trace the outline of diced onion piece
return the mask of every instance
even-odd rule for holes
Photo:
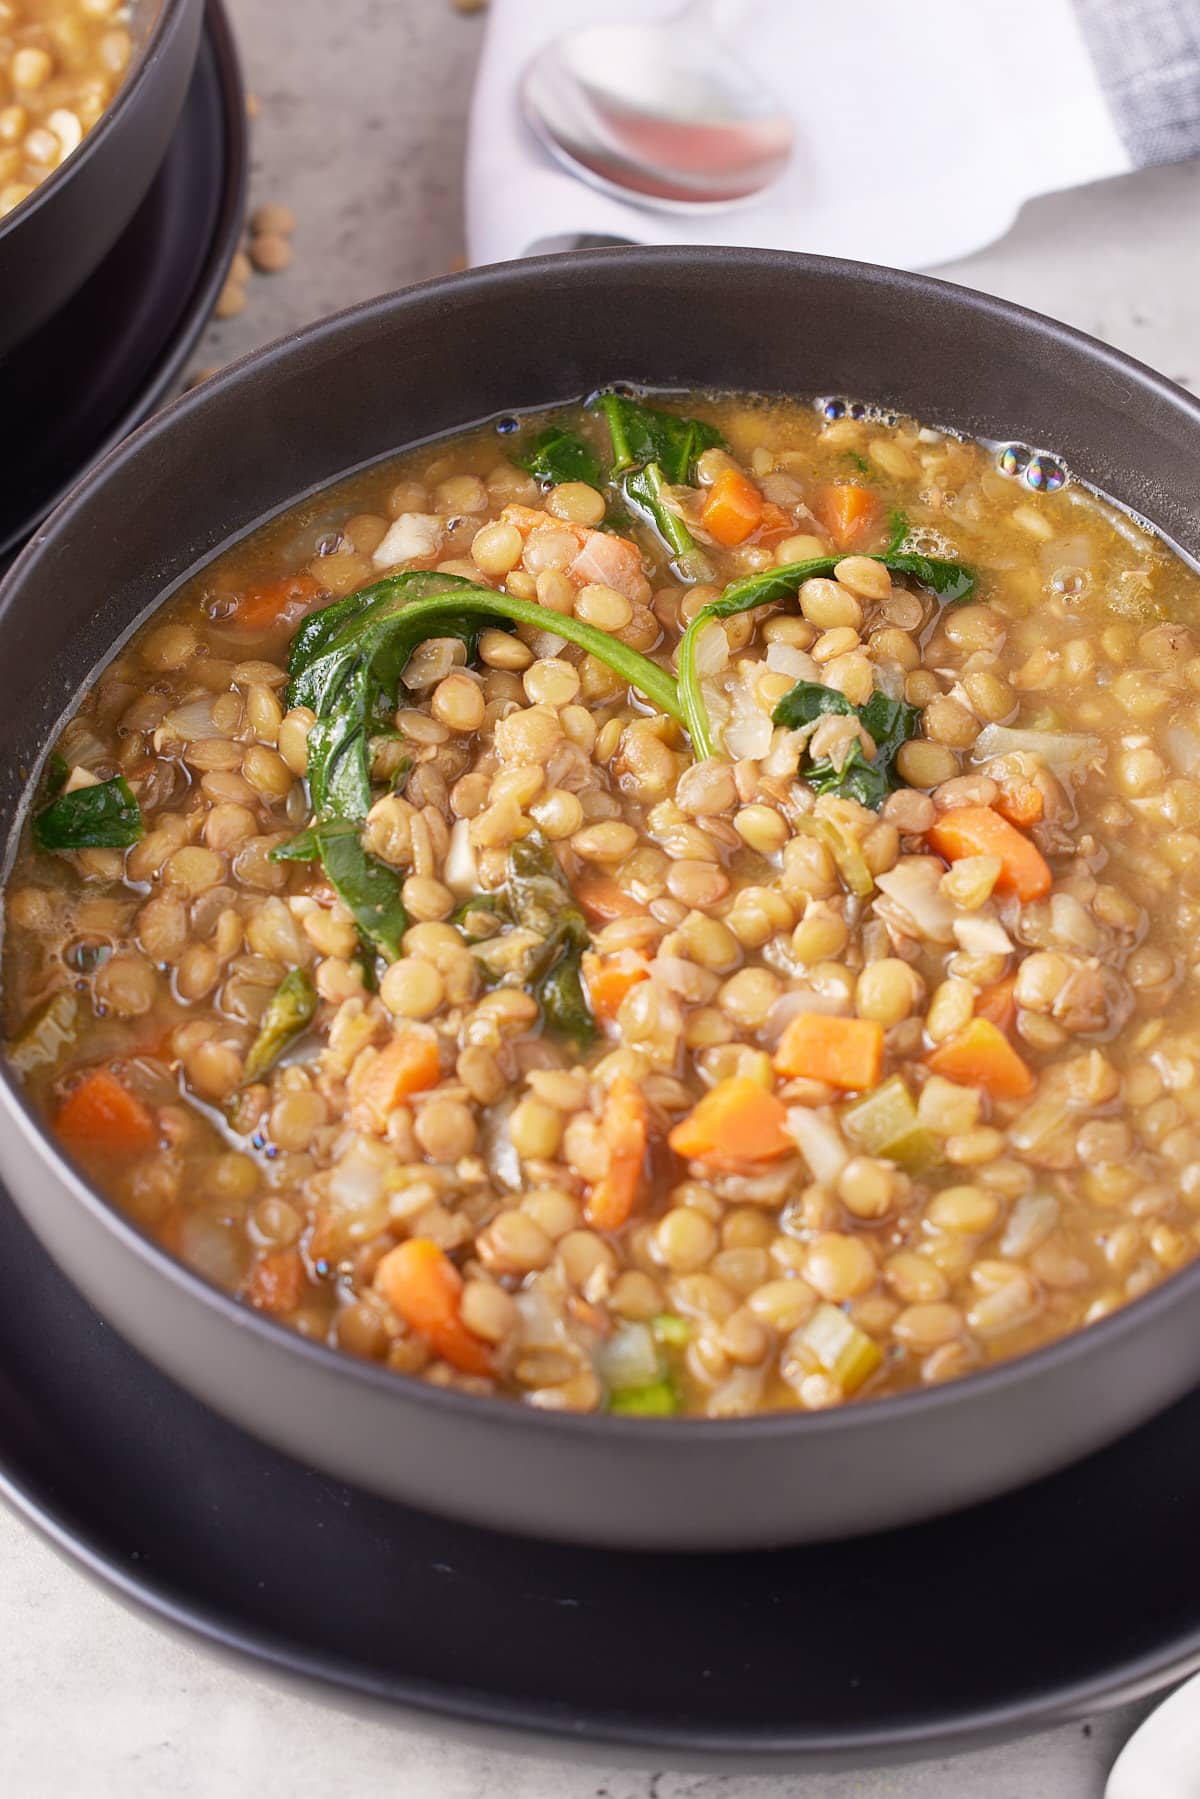
[[[774,732],[769,752],[762,762],[761,773],[769,777],[793,777],[798,769],[801,748],[807,733],[807,728],[803,730],[790,730],[784,727],[777,727]]]
[[[71,771],[62,789],[63,794],[69,794],[86,787],[101,785],[99,777],[90,770],[80,765],[76,765]]]
[[[1053,1194],[1037,1192],[1021,1196],[1014,1205],[1000,1243],[1001,1256],[1012,1258],[1018,1258],[1028,1254],[1049,1236],[1057,1224],[1060,1212],[1059,1200]]]
[[[1012,952],[1013,943],[997,918],[980,913],[955,918],[953,925],[953,933],[958,946],[968,955],[981,957],[995,955],[1007,955]]]
[[[1169,724],[1165,730],[1164,739],[1169,758],[1176,771],[1183,776],[1194,777],[1200,770],[1200,734],[1181,724]]]
[[[915,862],[901,863],[895,868],[876,877],[876,886],[912,921],[916,935],[938,943],[948,943],[954,940],[955,911],[949,900],[939,891],[940,873],[936,865],[926,858]]]
[[[1017,729],[989,723],[977,736],[972,752],[972,762],[979,764],[1003,756],[1022,752],[1033,755],[1058,774],[1070,774],[1079,780],[1103,753],[1103,741],[1092,734]]]
[[[766,664],[771,671],[782,673],[797,681],[821,682],[821,675],[817,665],[809,655],[795,646],[781,642],[772,642],[767,649]]]
[[[661,1373],[657,1348],[651,1328],[645,1323],[626,1323],[619,1326],[601,1347],[597,1357],[599,1371],[607,1386],[614,1391],[643,1388],[659,1380]]]
[[[732,760],[751,759],[757,760],[766,756],[771,748],[773,729],[769,716],[761,711],[737,713],[725,729],[723,735],[724,747],[727,754]]]
[[[377,568],[390,568],[413,560],[426,558],[435,555],[443,540],[444,528],[442,520],[436,514],[402,513],[393,522],[374,552],[373,561]]]
[[[815,1180],[822,1185],[832,1186],[850,1159],[850,1152],[842,1136],[832,1109],[797,1106],[788,1109],[785,1129],[797,1145]]]
[[[475,851],[470,839],[470,819],[457,819],[451,829],[442,878],[453,894],[465,898],[470,897],[480,892],[480,878]]]
[[[156,747],[160,736],[165,739],[173,737],[184,742],[193,742],[226,735],[214,722],[212,713],[213,697],[205,696],[191,700],[167,713],[155,734]]]
[[[694,647],[695,667],[698,678],[706,678],[723,672],[729,664],[729,647],[726,633],[720,621],[712,619],[703,626],[697,635]]]
[[[327,1189],[329,1201],[340,1214],[349,1215],[344,1221],[347,1236],[353,1240],[364,1241],[385,1228],[388,1215],[387,1179],[394,1168],[394,1157],[388,1147],[373,1139],[355,1134],[347,1149],[330,1171]]]

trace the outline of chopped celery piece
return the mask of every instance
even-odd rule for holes
[[[615,1391],[610,1395],[608,1409],[613,1414],[629,1416],[666,1416],[675,1414],[679,1408],[678,1397],[670,1381],[662,1380],[649,1385]]]
[[[795,829],[798,834],[814,838],[825,845],[832,857],[847,888],[858,897],[865,898],[873,892],[875,883],[862,851],[860,842],[852,833],[826,815],[808,814],[795,819]]]
[[[80,1003],[75,992],[65,990],[55,994],[36,1008],[25,1021],[9,1048],[9,1060],[19,1075],[27,1076],[39,1070],[52,1068],[58,1064],[66,1050],[74,1044],[78,1035]]]
[[[916,1106],[902,1077],[896,1075],[842,1109],[841,1122],[845,1137],[859,1152],[888,1159],[911,1173],[924,1172],[939,1160],[937,1144],[931,1133],[919,1124]]]
[[[260,1081],[288,1046],[310,1023],[317,1009],[318,1001],[316,992],[306,973],[297,967],[288,973],[278,987],[266,1010],[257,1036],[251,1046],[245,1062],[244,1081],[248,1084]]]
[[[691,1336],[691,1326],[685,1318],[673,1313],[660,1313],[652,1319],[651,1326],[655,1339],[662,1345],[673,1347],[685,1347]]]
[[[876,1342],[856,1325],[845,1313],[828,1303],[821,1303],[800,1333],[800,1339],[819,1362],[823,1370],[838,1381],[847,1396],[857,1393],[882,1362],[882,1352]]]

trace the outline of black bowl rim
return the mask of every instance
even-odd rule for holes
[[[37,212],[50,203],[75,173],[93,159],[115,127],[117,118],[137,91],[148,82],[163,53],[164,45],[187,11],[186,0],[156,0],[157,11],[143,44],[137,49],[133,65],[95,125],[85,134],[78,148],[45,177],[0,223],[0,243],[15,232]]]
[[[88,504],[93,489],[162,433],[184,427],[191,414],[280,362],[309,355],[318,367],[325,347],[345,335],[370,334],[415,309],[437,310],[460,295],[535,282],[577,269],[581,281],[613,261],[665,275],[719,258],[753,271],[898,288],[933,302],[948,295],[983,321],[1007,322],[1086,356],[1097,368],[1122,377],[1187,419],[1200,435],[1200,399],[1130,356],[1072,327],[1009,301],[933,277],[871,264],[792,252],[715,246],[666,245],[589,249],[483,266],[432,279],[352,306],[252,351],[169,404],[94,464],[45,522],[0,582],[0,629],[25,576],[70,528],[74,514]],[[883,1409],[892,1419],[953,1413],[991,1394],[1074,1360],[1093,1346],[1113,1348],[1183,1303],[1200,1304],[1200,1258],[1108,1316],[1041,1347],[945,1383],[814,1412],[776,1411],[735,1418],[636,1418],[604,1413],[580,1414],[519,1406],[513,1421],[523,1428],[585,1440],[680,1444],[814,1438],[855,1434]],[[9,1104],[39,1154],[77,1202],[128,1251],[192,1299],[222,1314],[232,1330],[251,1331],[269,1348],[284,1347],[325,1373],[414,1404],[494,1424],[515,1401],[471,1394],[401,1375],[304,1337],[205,1280],[153,1240],[87,1182],[51,1136],[4,1057],[0,1056],[0,1102]],[[10,826],[5,864],[9,861],[35,786],[36,768]],[[334,471],[319,486],[333,485],[345,471]]]
[[[172,389],[207,324],[241,237],[245,212],[249,165],[249,129],[243,73],[225,0],[202,0],[201,48],[197,58],[198,67],[206,41],[215,66],[215,78],[220,94],[222,164],[213,182],[219,194],[219,212],[198,273],[174,330],[134,393],[127,395],[118,414],[88,457],[85,466],[59,483],[54,494],[45,496],[26,520],[5,538],[0,524],[0,571],[5,570],[17,547],[33,540],[34,532],[73,491],[85,474],[157,410],[157,402]],[[195,86],[198,71],[195,67],[181,113],[182,122]],[[147,193],[152,193],[162,170],[161,166]],[[119,252],[124,232],[113,249]]]

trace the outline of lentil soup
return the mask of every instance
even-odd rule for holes
[[[652,403],[621,389],[540,418],[504,419],[359,474],[259,531],[205,569],[121,648],[58,738],[8,883],[4,995],[9,1057],[64,1146],[106,1195],[186,1264],[301,1333],[426,1380],[557,1409],[733,1416],[773,1408],[816,1409],[955,1377],[1072,1332],[1148,1290],[1200,1248],[1200,1015],[1191,992],[1200,904],[1200,661],[1190,631],[1198,578],[1162,541],[1038,454],[980,444],[862,407],[697,395]]]
[[[13,210],[75,150],[111,103],[129,68],[133,50],[130,7],[125,0],[0,0],[0,219]]]

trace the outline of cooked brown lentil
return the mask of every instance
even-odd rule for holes
[[[1188,998],[1200,965],[1200,658],[1191,634],[1198,579],[1163,543],[1076,484],[1021,479],[1022,460],[900,418],[710,397],[697,404],[726,440],[668,500],[700,551],[685,575],[648,523],[601,531],[614,495],[579,478],[539,488],[491,425],[357,476],[223,555],[109,662],[58,743],[71,790],[124,774],[147,824],[139,843],[50,854],[26,838],[7,889],[5,1004],[10,1043],[35,1097],[98,1185],[176,1255],[285,1323],[399,1371],[551,1406],[709,1413],[830,1405],[953,1377],[1077,1330],[1165,1278],[1200,1249],[1200,1013]],[[421,643],[401,676],[392,731],[370,742],[374,795],[361,843],[394,874],[409,923],[387,958],[364,957],[354,914],[316,864],[270,859],[308,820],[309,708],[289,704],[286,653],[300,619],[381,573],[418,565],[541,604],[546,627],[486,625],[472,661],[452,637]],[[730,582],[762,568],[828,557],[792,598],[703,627],[696,662],[719,753],[697,762],[683,728],[554,627],[569,614],[674,668],[681,629]],[[539,843],[588,926],[584,973],[597,1036],[583,1051],[554,1028],[536,972],[549,932],[507,912],[515,844]],[[858,711],[879,693],[916,710],[878,809],[804,774],[878,754]],[[967,604],[948,603],[878,558],[891,509],[905,512],[912,549],[970,563],[978,582]],[[411,1242],[462,1282],[449,1336],[406,1314],[401,1249]],[[310,982],[311,1006],[281,1056],[260,1066],[252,1047],[291,978]],[[1023,893],[1004,849],[970,832],[980,813],[1005,821],[1048,878]],[[840,696],[802,731],[772,723],[771,710],[800,681]],[[729,543],[713,497],[732,480],[761,521]],[[554,415],[604,458],[608,440],[593,413]],[[963,1055],[982,1019],[993,1060]],[[830,1046],[873,1046],[848,1072]],[[867,522],[846,530],[846,486]],[[734,1108],[702,1130],[706,1104]]]

